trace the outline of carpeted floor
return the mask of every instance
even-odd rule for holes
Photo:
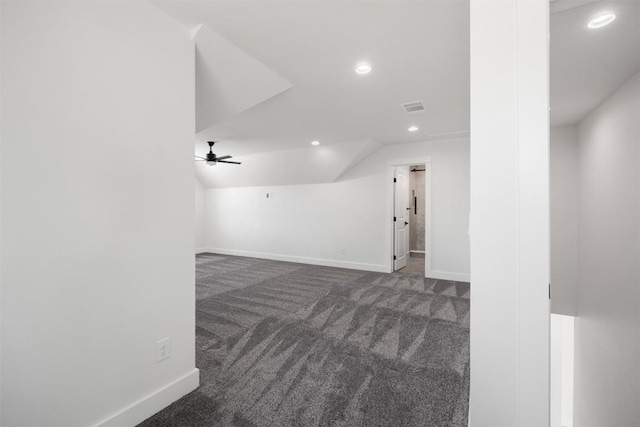
[[[141,424],[145,427],[156,426],[283,426],[467,426],[469,382],[469,284],[425,279],[419,274],[387,274],[238,257],[206,254],[197,257],[196,348],[197,366],[201,371],[201,387]]]

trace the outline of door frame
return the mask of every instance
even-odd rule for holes
[[[386,260],[387,272],[392,273],[394,269],[393,257],[394,253],[394,232],[395,232],[393,220],[394,188],[393,184],[394,172],[395,167],[400,166],[425,165],[425,200],[424,204],[425,212],[425,268],[424,275],[427,276],[431,270],[431,176],[431,157],[413,157],[411,158],[394,159],[386,161],[386,179],[387,183],[386,188],[386,218],[387,226],[386,241],[387,255]]]

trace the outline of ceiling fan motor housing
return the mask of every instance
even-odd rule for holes
[[[238,162],[227,160],[233,157],[229,155],[226,155],[219,157],[212,151],[213,146],[215,143],[215,141],[207,141],[210,148],[208,154],[207,152],[206,157],[195,156],[200,160],[204,160],[209,166],[213,166],[219,162],[223,163],[236,164],[241,164],[241,162]]]

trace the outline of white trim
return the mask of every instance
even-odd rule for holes
[[[196,248],[195,251],[196,256],[198,254],[202,254],[208,252],[208,249],[206,248]]]
[[[470,282],[470,274],[463,274],[450,272],[442,271],[431,270],[431,271],[427,273],[425,277],[435,279],[452,281],[465,282]]]
[[[428,134],[427,136],[429,141],[440,141],[456,139],[465,138],[470,138],[470,132],[467,128],[467,130],[454,131],[434,134]],[[593,0],[596,1],[598,0]]]
[[[394,233],[393,216],[393,202],[394,198],[393,191],[393,180],[394,168],[397,166],[408,166],[425,164],[425,277],[429,276],[431,271],[431,255],[432,251],[431,238],[431,157],[415,157],[409,158],[390,160],[386,161],[386,179],[387,183],[386,192],[386,201],[387,211],[386,220],[389,225],[389,231],[386,236],[387,258],[387,267],[386,272],[393,272],[393,255],[394,251],[393,244]]]
[[[431,186],[432,182],[431,163],[430,158],[429,161],[425,163],[425,236],[425,277],[432,272],[432,238],[431,240],[432,232],[432,224],[431,220],[432,216],[431,203]]]
[[[193,370],[164,387],[159,389],[113,415],[106,419],[94,425],[104,427],[110,427],[136,425],[165,408],[190,392],[196,389],[199,385],[199,370],[195,367]]]
[[[410,158],[396,159],[386,160],[386,167],[405,166],[410,166],[414,165],[431,163],[431,157],[414,157]]]
[[[380,272],[387,272],[388,266],[381,264],[374,264],[354,262],[326,259],[279,254],[257,252],[231,249],[215,248],[208,248],[204,251],[208,253],[218,254],[239,256],[289,262],[334,267],[367,271]]]

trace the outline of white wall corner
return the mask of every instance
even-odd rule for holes
[[[354,168],[361,163],[370,157],[382,148],[382,144],[377,141],[369,140],[364,145],[358,152],[354,154],[350,161],[336,177],[331,181],[334,182],[339,181],[345,176]]]
[[[548,4],[546,0],[519,0],[501,1],[471,0],[471,206],[473,229],[471,241],[471,273],[473,280],[471,291],[471,363],[473,367],[470,394],[470,423],[475,426],[505,426],[536,427],[549,425],[549,314],[548,283],[549,279],[548,144]]]
[[[190,29],[190,35],[192,40],[195,40],[199,31],[203,28],[204,24],[202,23],[195,26]]]

